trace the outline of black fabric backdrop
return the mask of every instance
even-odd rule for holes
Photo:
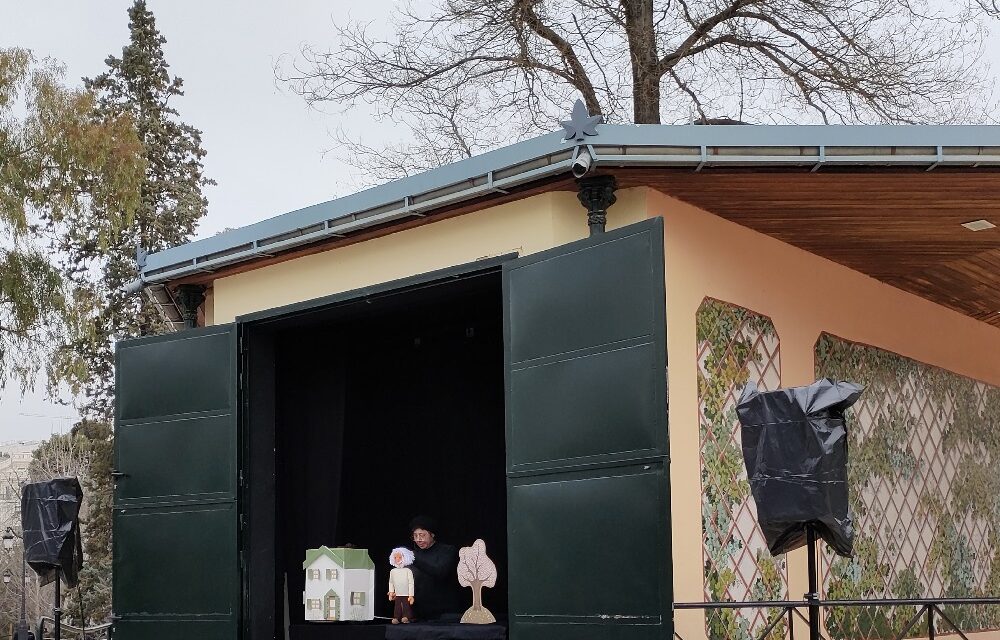
[[[484,604],[498,616],[506,615],[506,498],[501,306],[498,282],[486,281],[459,296],[403,294],[391,304],[309,330],[300,328],[278,335],[276,381],[277,500],[276,591],[281,595],[283,574],[287,574],[290,623],[302,623],[303,558],[306,548],[349,544],[368,549],[376,567],[376,616],[391,616],[391,607],[385,596],[391,547],[409,543],[407,523],[418,512],[435,516],[440,524],[439,539],[461,547],[483,538],[501,576],[494,589],[484,589]]]

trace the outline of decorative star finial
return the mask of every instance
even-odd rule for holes
[[[603,116],[599,114],[591,116],[582,100],[577,99],[573,107],[570,120],[561,122],[566,132],[564,140],[570,140],[583,141],[585,136],[597,136],[596,125],[603,123]]]

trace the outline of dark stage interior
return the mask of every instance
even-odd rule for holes
[[[391,606],[385,597],[391,547],[409,544],[408,520],[416,514],[430,514],[439,520],[439,541],[462,547],[482,537],[500,573],[496,588],[483,590],[484,605],[503,621],[507,612],[506,512],[503,353],[500,274],[495,272],[345,304],[272,325],[269,330],[273,360],[273,403],[257,401],[257,406],[270,407],[274,417],[273,527],[275,630],[281,638],[285,629],[283,593],[286,576],[290,638],[324,638],[385,637],[386,627],[370,623],[304,623],[301,599],[304,577],[302,563],[306,548],[351,544],[368,549],[376,568],[376,616],[391,617]],[[266,451],[267,428],[255,435],[251,427],[252,451]],[[392,637],[444,637],[418,633],[418,624],[412,630],[390,629]],[[268,536],[252,534],[258,559]],[[471,589],[465,589],[466,601],[471,603]]]

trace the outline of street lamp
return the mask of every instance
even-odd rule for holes
[[[29,631],[29,627],[26,620],[26,555],[22,543],[22,574],[21,605],[20,618],[15,629],[14,640],[29,640],[31,636]],[[12,527],[8,527],[2,538],[5,551],[11,551],[14,546],[14,539],[17,537]],[[10,582],[10,573],[8,569],[4,575],[3,579],[5,584]]]
[[[3,582],[6,586],[7,585],[11,582],[12,576],[13,575],[8,568],[4,571],[3,578]]]

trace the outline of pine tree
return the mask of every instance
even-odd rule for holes
[[[121,288],[136,277],[136,246],[152,252],[189,241],[208,207],[202,188],[215,183],[204,176],[201,131],[181,121],[174,104],[183,94],[183,79],[171,76],[162,50],[166,40],[157,30],[155,19],[144,0],[137,0],[128,11],[130,38],[120,57],[108,56],[106,72],[84,83],[97,97],[95,118],[108,119],[128,116],[135,124],[143,150],[146,170],[140,186],[140,202],[131,221],[111,246],[101,246],[91,240],[93,234],[86,229],[66,239],[61,247],[68,256],[68,272],[88,293],[91,312],[87,330],[63,351],[62,369],[77,373],[76,382],[85,395],[83,414],[110,421],[114,399],[114,342],[121,339],[163,332],[164,326],[154,307],[143,296],[127,296]]]

